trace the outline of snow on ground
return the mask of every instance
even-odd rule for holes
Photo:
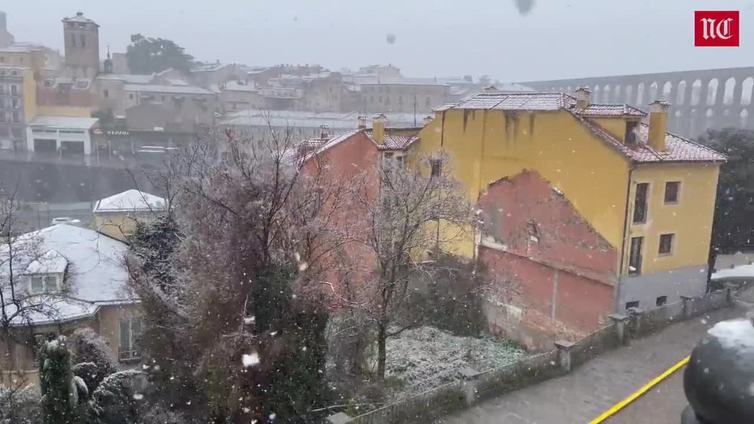
[[[726,269],[719,270],[715,272],[710,276],[713,281],[717,280],[730,279],[745,279],[749,278],[754,279],[754,264],[749,264],[745,265],[741,265]]]
[[[459,337],[432,327],[427,326],[405,331],[396,337],[387,340],[387,354],[386,373],[388,377],[397,377],[405,383],[404,393],[414,393],[432,388],[460,378],[459,371],[465,367],[481,371],[510,364],[526,353],[509,342],[488,337],[481,338]]]

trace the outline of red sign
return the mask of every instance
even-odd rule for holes
[[[739,11],[695,11],[694,19],[695,37],[695,46],[700,47],[735,47],[739,46]]]

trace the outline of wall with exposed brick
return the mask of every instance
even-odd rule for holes
[[[549,344],[553,337],[573,338],[590,332],[602,325],[606,316],[613,311],[617,260],[617,251],[581,217],[570,202],[535,171],[525,171],[517,175],[494,182],[480,198],[481,237],[477,255],[490,282],[488,293],[491,303],[486,308],[492,330],[514,338],[531,348]],[[505,313],[494,312],[492,304],[504,309]],[[511,308],[518,309],[519,313],[511,313]]]

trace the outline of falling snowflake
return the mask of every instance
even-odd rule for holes
[[[272,421],[273,420],[276,418],[276,414],[274,412],[270,414],[269,414],[268,418]]]
[[[133,395],[133,399],[138,401],[143,399],[143,394],[138,393],[134,393]]]
[[[249,325],[255,323],[255,316],[251,316],[249,317],[245,317],[244,320],[244,324]]]
[[[259,364],[260,360],[259,356],[257,352],[253,352],[250,354],[243,354],[242,358],[242,362],[243,366],[247,368],[255,366]]]

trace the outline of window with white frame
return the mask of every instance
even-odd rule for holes
[[[30,280],[30,290],[32,294],[51,293],[59,292],[58,279],[55,274],[32,274]]]
[[[138,341],[142,330],[141,319],[132,317],[130,318],[122,318],[120,321],[120,332],[119,355],[119,361],[127,361],[139,359],[141,357],[140,350],[138,347]]]

